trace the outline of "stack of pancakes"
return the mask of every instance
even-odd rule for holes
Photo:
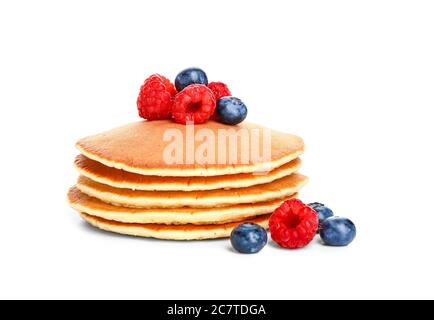
[[[210,164],[199,162],[194,157],[193,161],[185,161],[188,152],[200,150],[202,141],[187,131],[187,126],[174,123],[170,121],[143,121],[125,125],[109,131],[82,139],[76,145],[81,154],[75,159],[75,165],[80,175],[76,184],[68,193],[69,204],[89,223],[104,230],[130,235],[165,239],[184,240],[228,237],[234,227],[243,222],[250,221],[267,227],[270,214],[284,201],[297,195],[298,190],[307,182],[307,178],[297,172],[302,164],[298,157],[303,151],[304,146],[302,139],[296,136],[275,131],[270,131],[270,156],[262,162],[252,161],[240,163],[241,150],[246,151],[241,135],[237,134],[238,130],[242,129],[258,136],[258,142],[263,143],[263,127],[245,122],[235,126],[228,126],[212,121],[202,125],[194,125],[194,131],[205,129],[216,137],[221,130],[230,130],[229,137],[235,134],[235,144],[226,143],[227,162],[229,162],[231,152],[237,152],[237,162]],[[167,157],[168,140],[166,135],[168,130],[176,130],[184,137],[180,144],[183,154],[182,163],[168,164]],[[215,143],[215,153],[222,152],[221,148]]]

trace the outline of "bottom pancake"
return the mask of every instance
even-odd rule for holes
[[[93,216],[84,213],[80,213],[81,217],[93,226],[106,231],[122,234],[143,237],[147,237],[170,240],[191,240],[212,239],[229,237],[233,229],[239,224],[243,222],[251,222],[256,223],[268,229],[268,222],[270,214],[247,220],[223,224],[203,225],[171,225],[124,223],[108,220]]]
[[[99,217],[108,220],[113,220],[125,223],[135,223],[146,224],[150,223],[165,224],[196,224],[200,225],[209,224],[219,224],[253,218],[260,215],[272,212],[284,201],[298,195],[296,194],[286,198],[274,200],[266,202],[260,202],[252,204],[240,204],[219,208],[191,208],[187,207],[170,209],[164,208],[145,209],[122,207],[109,204],[95,198],[89,196],[83,193],[74,186],[68,193],[68,201],[72,208],[80,212]]]

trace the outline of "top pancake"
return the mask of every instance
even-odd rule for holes
[[[271,144],[270,161],[255,162],[251,159],[245,164],[240,164],[242,145],[242,139],[236,132],[241,129],[246,129],[250,135],[254,132],[258,133],[259,149],[262,150],[263,127],[252,123],[244,122],[235,126],[230,126],[212,121],[199,125],[194,125],[194,132],[197,133],[199,129],[207,129],[217,137],[220,129],[232,130],[228,135],[236,138],[237,163],[214,164],[193,162],[188,164],[185,157],[187,146],[191,143],[195,153],[203,142],[186,132],[190,126],[179,124],[166,120],[160,121],[144,121],[131,123],[106,132],[84,138],[77,142],[76,147],[87,157],[108,166],[143,175],[170,176],[211,176],[266,171],[274,169],[297,158],[304,151],[304,144],[302,139],[293,135],[270,130]],[[178,130],[182,135],[182,147],[184,155],[182,164],[168,164],[164,158],[164,151],[174,140],[164,141],[163,136],[168,129]],[[235,148],[229,148],[228,138],[226,144],[226,155],[229,151],[233,152]],[[218,143],[215,142],[215,154],[218,155]]]

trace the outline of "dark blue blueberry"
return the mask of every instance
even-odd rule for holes
[[[202,70],[198,68],[189,68],[180,72],[177,76],[175,80],[175,86],[178,91],[179,92],[189,85],[194,84],[200,84],[207,85],[208,81],[206,73]]]
[[[231,234],[231,243],[234,249],[241,253],[257,253],[266,245],[268,237],[265,229],[259,225],[254,223],[243,223],[234,228]]]
[[[220,122],[231,125],[235,125],[241,122],[246,118],[247,114],[247,108],[245,104],[239,99],[234,97],[222,97],[217,103],[215,112]]]
[[[317,208],[315,207],[320,207],[324,206],[324,204],[317,202],[312,202],[314,203],[310,203],[307,205],[313,209]]]
[[[320,231],[320,235],[323,241],[326,245],[333,246],[345,246],[352,242],[356,235],[356,228],[353,222],[346,218],[336,217],[332,217],[325,220],[322,224]]]
[[[310,207],[317,213],[318,217],[318,222],[319,228],[320,228],[323,222],[328,218],[333,216],[334,214],[332,210],[324,205],[324,204],[316,202],[308,204],[309,208]]]

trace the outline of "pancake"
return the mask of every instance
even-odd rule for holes
[[[172,141],[164,141],[163,137],[169,129],[178,131],[183,137],[180,142],[183,151],[187,150],[187,142],[192,145],[195,155],[200,149],[202,142],[189,135],[187,131],[193,127],[175,123],[169,120],[145,121],[131,123],[106,132],[84,138],[78,141],[76,146],[83,155],[107,166],[143,175],[166,176],[212,176],[273,170],[297,158],[304,151],[304,144],[302,139],[293,135],[270,130],[271,141],[270,150],[270,159],[256,162],[250,156],[244,165],[240,163],[243,143],[241,137],[237,134],[237,130],[244,129],[251,136],[257,136],[260,143],[258,148],[262,151],[264,127],[243,121],[240,125],[231,126],[212,121],[202,124],[194,125],[195,134],[200,129],[206,129],[216,137],[225,130],[232,130],[229,136],[234,138],[235,143],[231,148],[228,138],[225,148],[227,161],[229,159],[228,154],[236,149],[238,160],[236,164],[230,162],[212,164],[195,161],[189,163],[184,156],[181,164],[168,164],[165,160],[165,150]],[[219,155],[219,143],[215,143],[214,147],[215,155]]]
[[[223,224],[205,225],[176,225],[150,224],[124,223],[108,220],[93,216],[84,213],[80,213],[83,219],[95,227],[108,231],[127,235],[156,238],[170,240],[188,240],[211,239],[229,237],[232,230],[239,224],[247,221],[256,223],[266,228],[268,228],[269,215],[263,215],[253,219],[249,219],[237,222]]]
[[[271,201],[252,204],[241,204],[219,208],[189,208],[189,207],[166,209],[160,208],[150,209],[130,208],[111,205],[89,196],[79,191],[76,187],[72,187],[68,193],[68,201],[72,208],[80,212],[99,217],[108,220],[113,220],[126,223],[143,223],[174,224],[218,224],[231,222],[254,217],[272,212],[285,200],[298,196],[296,194],[284,199],[280,199]]]
[[[309,178],[297,173],[279,179],[267,184],[258,185],[244,188],[224,190],[196,191],[145,191],[116,188],[96,182],[83,176],[80,176],[76,185],[80,191],[88,195],[99,199],[105,202],[121,206],[145,208],[172,208],[188,206],[190,207],[199,208],[223,206],[246,203],[253,203],[285,198],[299,191],[307,182]]]
[[[275,169],[267,174],[261,174],[243,173],[231,175],[203,177],[172,177],[150,176],[141,175],[114,168],[108,167],[83,155],[78,155],[75,160],[74,164],[80,174],[97,182],[119,188],[126,188],[134,190],[185,191],[191,191],[221,189],[238,188],[247,187],[260,184],[268,183],[296,172],[301,166],[301,160],[297,158]]]

